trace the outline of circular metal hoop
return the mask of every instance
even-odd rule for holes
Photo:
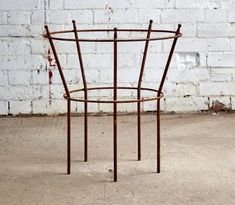
[[[157,93],[157,96],[155,97],[147,97],[139,99],[135,99],[115,100],[111,99],[109,100],[91,99],[84,99],[84,97],[78,98],[80,97],[74,98],[72,96],[68,96],[65,94],[63,95],[65,99],[67,99],[73,101],[85,102],[94,103],[128,103],[143,102],[156,100],[160,99],[164,96],[163,92],[160,92],[160,95],[158,90],[150,88],[143,88],[143,87],[139,89],[142,90],[149,91]],[[93,87],[91,88],[87,88],[87,91],[96,90],[112,90],[115,88],[113,87]],[[136,87],[117,87],[117,90],[138,90],[138,88]],[[83,92],[86,90],[84,89],[75,89],[77,90],[72,90],[68,93],[74,93]]]
[[[182,34],[175,31],[165,30],[154,30],[154,29],[150,31],[153,33],[169,33],[174,35],[163,36],[165,37],[151,38],[136,38],[130,39],[126,38],[118,39],[87,39],[79,38],[81,39],[69,38],[57,37],[53,35],[59,34],[74,33],[74,30],[70,30],[60,31],[50,32],[50,35],[44,35],[45,38],[62,41],[68,41],[87,42],[127,42],[146,41],[156,41],[161,40],[174,39],[182,36]],[[76,30],[77,33],[86,33],[99,32],[114,32],[114,29],[84,29],[82,30]],[[119,29],[115,28],[117,32],[146,32],[149,30],[143,29]]]

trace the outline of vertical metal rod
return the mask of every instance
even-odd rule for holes
[[[69,100],[67,100],[67,174],[70,174],[71,166],[71,101]]]
[[[137,102],[137,130],[138,140],[137,144],[138,154],[138,159],[140,162],[141,158],[141,110],[141,103],[139,102]],[[149,42],[150,41],[146,40],[144,51],[141,67],[139,78],[138,84],[137,97],[139,101],[141,97],[141,87],[142,79],[144,71],[145,64],[146,60],[147,54],[149,43]],[[150,20],[147,35],[147,39],[150,38],[151,31],[152,25],[153,20]]]
[[[160,99],[158,99],[157,102],[157,173],[160,173]]]
[[[117,102],[116,104],[117,96],[117,40],[116,42],[117,36],[117,28],[114,28],[114,62],[113,83],[113,101],[114,99],[113,108],[113,136],[114,156],[114,182],[118,181],[117,180]]]
[[[85,71],[84,69],[82,56],[80,46],[78,39],[78,35],[76,25],[76,23],[74,19],[72,22],[73,23],[73,27],[76,41],[77,51],[80,65],[82,77],[84,89],[84,100],[85,98],[84,107],[84,161],[86,162],[88,159],[88,105],[87,101],[88,97],[87,90],[87,84],[85,75]]]
[[[158,99],[157,102],[157,173],[160,173],[160,99]],[[159,97],[162,91],[162,90],[165,80],[170,64],[172,58],[176,43],[178,38],[176,38],[178,37],[174,38],[172,46],[169,54],[165,68],[162,79],[161,80],[160,85],[158,90],[158,94],[157,96]],[[178,27],[175,35],[178,35],[180,32],[181,25],[179,24],[178,23]]]

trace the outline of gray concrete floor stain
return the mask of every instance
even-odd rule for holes
[[[230,205],[235,204],[235,114],[228,114],[220,113],[215,116],[209,114],[167,115],[161,116],[162,158],[162,169],[160,174],[155,173],[156,169],[156,115],[142,115],[142,161],[136,161],[137,155],[136,119],[134,115],[118,117],[118,182],[114,183],[112,170],[113,166],[112,159],[112,116],[97,117],[89,116],[89,162],[83,162],[83,117],[72,117],[72,175],[66,175],[66,117],[0,118],[0,205],[17,205],[36,204],[40,205],[63,204],[142,204],[159,204],[174,205],[183,204],[198,205],[207,204]]]

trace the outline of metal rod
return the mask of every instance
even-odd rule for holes
[[[141,159],[141,110],[141,106],[140,102],[137,102],[137,134],[138,138],[137,142],[138,158],[139,162]],[[144,70],[147,54],[149,43],[149,42],[150,41],[146,40],[145,45],[143,57],[141,67],[139,78],[138,85],[137,95],[137,99],[140,100],[141,96],[141,86]],[[151,38],[150,37],[152,25],[153,21],[151,20],[150,19],[147,35],[147,39]]]
[[[86,162],[88,159],[88,111],[87,98],[88,100],[87,84],[85,74],[85,73],[82,56],[80,46],[78,39],[79,39],[78,36],[76,25],[76,24],[75,20],[72,21],[73,25],[73,30],[75,35],[77,51],[79,60],[82,77],[84,89],[84,100],[85,98],[84,105],[84,161]]]
[[[164,71],[160,84],[158,91],[159,89],[158,97],[160,94],[160,93],[162,90],[165,80],[170,64],[173,54],[175,47],[178,37],[175,37],[173,41],[172,45],[167,61]],[[179,23],[178,26],[177,30],[175,34],[177,36],[180,32],[181,25]]]
[[[71,101],[69,100],[67,100],[67,174],[70,174],[71,168]]]
[[[116,104],[117,96],[117,41],[114,41],[114,64],[113,81],[113,88],[114,86],[113,93],[113,101],[114,99],[113,106],[113,134],[114,140],[113,138],[114,154],[114,182],[118,181],[117,180],[117,102]],[[114,40],[118,39],[117,38],[117,30],[118,29],[114,28]]]
[[[158,99],[157,102],[157,173],[160,173],[160,99]],[[161,94],[161,93],[165,80],[170,64],[173,54],[178,37],[175,37],[169,54],[165,68],[160,84],[158,91],[158,98]],[[175,35],[178,35],[180,33],[180,29],[181,25],[179,24]]]
[[[157,102],[157,173],[160,173],[160,99],[158,99]]]
[[[70,95],[68,87],[64,76],[60,62],[55,48],[54,44],[50,35],[49,29],[47,25],[45,25],[45,29],[46,29],[47,36],[49,36],[49,42],[51,46],[53,53],[53,54],[55,58],[56,64],[58,68],[60,76],[61,77],[64,88],[65,91],[67,96],[70,97]]]

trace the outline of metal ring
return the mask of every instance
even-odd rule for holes
[[[182,36],[181,32],[180,34],[179,32],[178,35],[176,31],[164,30],[151,30],[151,32],[158,33],[167,33],[176,34],[174,35],[161,37],[155,38],[137,38],[129,39],[125,38],[119,39],[83,39],[85,38],[77,39],[72,38],[56,37],[51,35],[60,34],[71,33],[75,31],[73,30],[66,30],[64,31],[60,31],[50,32],[50,36],[45,34],[44,37],[50,39],[62,41],[69,41],[88,42],[115,42],[113,41],[122,42],[127,42],[146,41],[154,41],[172,39],[177,38]],[[115,30],[111,29],[88,29],[86,30],[82,29],[84,30],[77,30],[78,34],[80,31],[81,33],[90,32],[112,32]],[[146,32],[149,30],[143,29],[117,29],[118,32]]]
[[[143,98],[139,100],[138,99],[122,100],[107,100],[93,99],[89,99],[85,100],[85,99],[81,97],[82,98],[76,97],[78,98],[74,98],[70,96],[67,96],[66,93],[62,96],[66,99],[73,101],[83,102],[96,103],[128,103],[143,102],[156,100],[160,99],[164,96],[163,92],[158,93],[160,92],[158,90],[150,88],[140,88],[140,90],[144,90],[151,91],[157,93],[157,96],[155,97],[149,97]],[[115,88],[113,87],[93,87],[85,89],[88,91],[91,90],[110,90]],[[138,90],[138,87],[117,87],[117,89],[125,89],[134,90]],[[82,89],[78,89],[69,91],[69,93],[73,93],[84,92],[85,90],[83,87]]]

